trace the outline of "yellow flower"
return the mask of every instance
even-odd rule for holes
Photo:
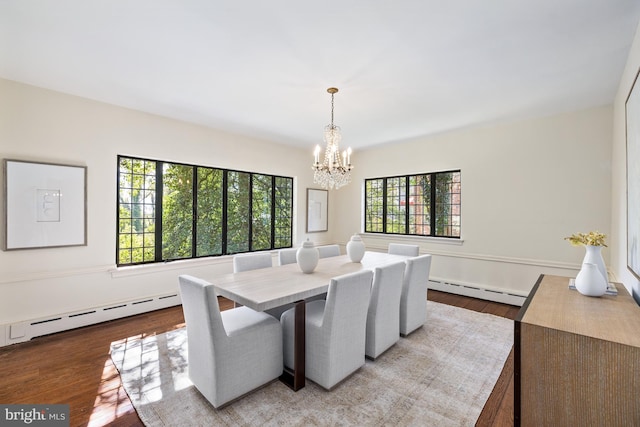
[[[588,233],[576,233],[568,237],[565,237],[564,240],[568,240],[572,245],[577,246],[585,245],[598,246],[602,246],[607,247],[605,241],[606,235],[597,231],[591,231]]]

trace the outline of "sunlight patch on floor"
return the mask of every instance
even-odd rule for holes
[[[129,399],[122,385],[119,374],[110,357],[107,357],[104,364],[100,385],[97,391],[96,397],[88,425],[88,427],[100,427],[112,424],[118,418],[127,413],[134,411]],[[131,340],[138,340],[143,337],[139,335],[112,343],[125,343]]]
[[[192,384],[188,381],[176,381],[172,366],[160,366],[168,359],[158,357],[162,353],[168,353],[170,348],[175,348],[186,345],[186,334],[179,334],[174,332],[184,326],[183,324],[166,333],[148,335],[142,334],[111,342],[111,355],[105,361],[101,380],[88,426],[93,427],[99,427],[111,424],[121,416],[134,410],[122,384],[122,375],[127,377],[129,391],[136,400],[147,403],[159,401],[168,390],[180,390]],[[169,354],[169,365],[180,364],[184,365],[184,361],[174,359],[183,357],[177,354]],[[117,370],[116,365],[121,366],[121,372]]]

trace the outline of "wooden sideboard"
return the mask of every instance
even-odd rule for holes
[[[514,420],[516,426],[621,426],[640,425],[640,308],[622,284],[616,284],[618,295],[595,298],[584,296],[569,287],[569,277],[541,275],[515,320],[514,353]]]

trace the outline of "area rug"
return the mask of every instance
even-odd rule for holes
[[[120,373],[123,385],[143,423],[148,426],[308,426],[342,425],[373,426],[395,425],[400,426],[473,426],[477,419],[499,376],[513,344],[513,320],[428,301],[428,315],[426,324],[373,361],[367,360],[363,367],[331,391],[326,391],[308,380],[302,391],[294,392],[278,380],[217,411],[198,392],[188,378],[186,329],[182,328],[163,334],[114,342],[111,347],[111,357]]]

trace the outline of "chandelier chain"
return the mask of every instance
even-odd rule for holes
[[[334,93],[331,93],[331,126],[333,129],[334,125]]]

